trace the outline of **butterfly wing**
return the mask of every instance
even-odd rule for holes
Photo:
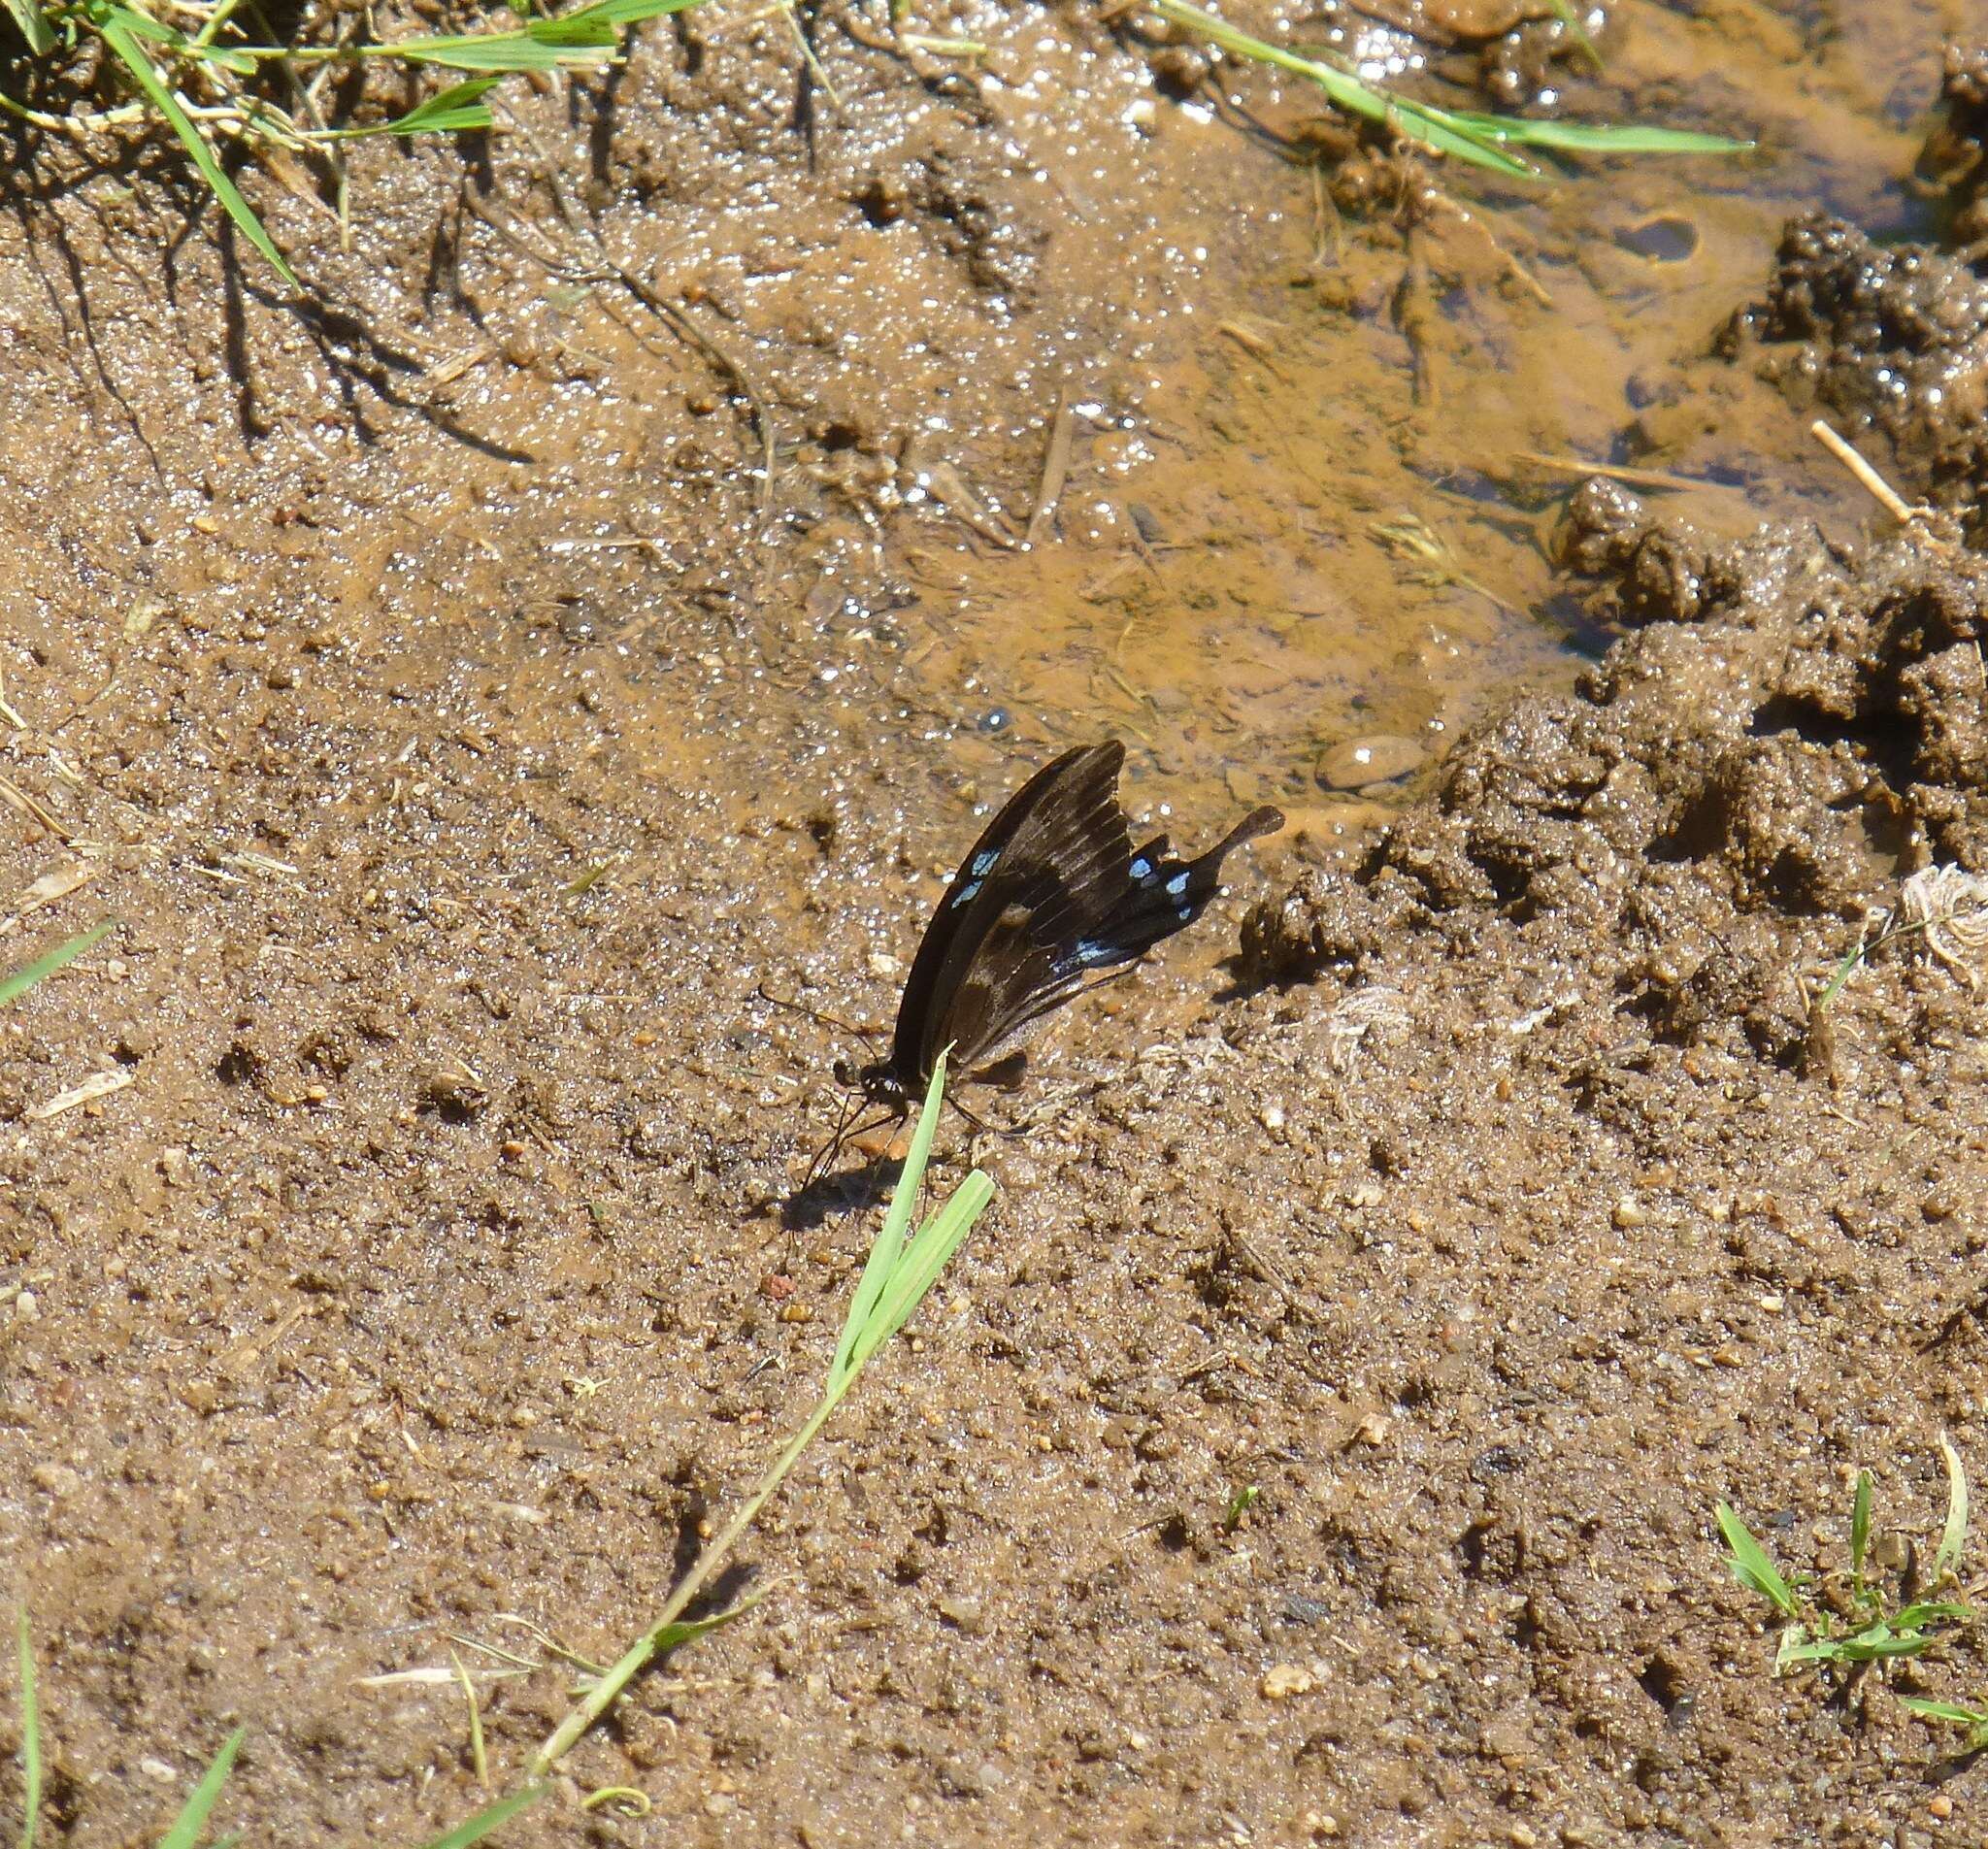
[[[1135,852],[1116,788],[1124,748],[1113,741],[1067,752],[1041,771],[1006,805],[961,865],[927,931],[909,976],[894,1037],[891,1069],[908,1092],[923,1086],[942,1048],[952,1046],[954,1071],[969,1074],[1017,1044],[1044,1017],[1113,968],[1127,965],[1199,916],[1218,890],[1223,858],[1242,842],[1282,827],[1282,814],[1267,806],[1250,813],[1216,845],[1191,862],[1173,857],[1163,835]]]
[[[1159,941],[1194,923],[1220,889],[1221,867],[1228,854],[1243,842],[1282,828],[1285,818],[1276,808],[1264,805],[1243,818],[1219,842],[1195,859],[1184,862],[1168,854],[1164,836],[1131,858],[1126,879],[1109,907],[1086,918],[1080,936],[1059,947],[1052,964],[1059,977],[1074,972],[1080,975],[1134,961]]]
[[[926,929],[907,979],[893,1035],[890,1068],[908,1092],[922,1089],[940,1049],[955,1044],[954,1070],[966,1071],[989,1050],[983,1035],[1004,1013],[1035,947],[1012,914],[1057,897],[1048,874],[1059,865],[1107,867],[1129,854],[1129,839],[1114,791],[1124,752],[1120,742],[1073,748],[1040,770],[1003,807],[962,862]],[[966,982],[985,972],[990,980]]]

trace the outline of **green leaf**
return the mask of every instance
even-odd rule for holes
[[[105,42],[127,68],[143,91],[164,115],[220,202],[245,236],[290,286],[301,288],[298,280],[253,212],[219,164],[211,149],[137,43],[129,27],[114,19],[100,28]]]
[[[1884,1626],[1873,1626],[1867,1632],[1840,1641],[1839,1652],[1841,1660],[1856,1663],[1917,1655],[1931,1647],[1938,1639],[1921,1632],[1896,1636]]]
[[[1809,1641],[1806,1628],[1798,1623],[1785,1627],[1778,1645],[1774,1665],[1774,1674],[1781,1675],[1791,1666],[1813,1661],[1833,1660],[1838,1652],[1834,1641],[1827,1638]]]
[[[938,1213],[921,1228],[853,1358],[852,1372],[859,1372],[878,1346],[897,1333],[917,1307],[992,1198],[993,1182],[982,1171],[973,1170]]]
[[[553,71],[566,64],[603,61],[598,50],[581,57],[536,41],[523,32],[511,33],[406,40],[368,49],[376,55],[388,55],[405,60],[465,70],[505,73],[526,71]]]
[[[223,1744],[190,1795],[178,1817],[158,1845],[158,1849],[195,1849],[212,1809],[219,1795],[246,1735],[247,1728],[237,1728]]]
[[[640,26],[644,19],[656,19],[671,12],[688,12],[692,6],[700,6],[703,0],[594,0],[593,6],[583,6],[561,16],[565,19],[577,19],[581,14],[606,20],[609,26]]]
[[[501,33],[422,38],[366,47],[366,52],[460,69],[496,72],[550,70],[572,65],[598,65],[611,59],[620,48],[620,28],[647,18],[684,10],[702,0],[601,0],[555,17],[534,19],[519,30]]]
[[[541,1799],[547,1794],[545,1785],[533,1783],[491,1803],[449,1831],[422,1845],[422,1849],[466,1849],[486,1837],[520,1812]]]
[[[381,133],[403,134],[466,132],[492,126],[491,111],[480,100],[487,90],[502,81],[501,74],[490,74],[452,84],[378,129]]]
[[[650,1634],[657,1653],[667,1653],[730,1624],[758,1605],[764,1597],[764,1593],[755,1593],[739,1603],[719,1613],[693,1620],[678,1620],[660,1627]]]
[[[831,1393],[859,1370],[853,1356],[880,1302],[899,1260],[940,1116],[948,1045],[938,1058],[913,1136],[882,1226],[855,1288],[827,1375]]]
[[[1922,1718],[1945,1721],[1964,1726],[1988,1726],[1988,1710],[1915,1697],[1900,1696],[1900,1704],[1913,1714]]]
[[[1872,1493],[1872,1478],[1869,1469],[1860,1469],[1854,1493],[1851,1532],[1851,1572],[1854,1591],[1861,1596],[1865,1585],[1865,1563],[1870,1533]]]
[[[1973,1615],[1971,1606],[1956,1601],[1926,1601],[1911,1604],[1892,1615],[1888,1622],[1900,1631],[1923,1629],[1928,1624],[1968,1619]]]
[[[1959,1455],[1945,1434],[1940,1434],[1939,1442],[1947,1471],[1949,1492],[1948,1510],[1935,1563],[1934,1579],[1937,1584],[1950,1573],[1957,1575],[1967,1536],[1970,1515],[1969,1493],[1964,1469]]]
[[[1788,1620],[1800,1618],[1801,1603],[1777,1568],[1732,1507],[1722,1501],[1717,1503],[1715,1511],[1719,1529],[1730,1550],[1729,1567],[1739,1582],[1771,1601]]]
[[[37,55],[44,55],[55,47],[55,34],[34,0],[6,0],[7,8],[28,45],[30,51]]]
[[[22,1760],[24,1774],[23,1815],[20,1849],[35,1849],[43,1786],[43,1771],[39,1703],[27,1608],[23,1605],[17,1608],[17,1657],[21,1693]]]
[[[112,930],[117,922],[115,918],[106,918],[90,929],[68,940],[38,960],[16,971],[0,981],[0,1007],[10,1004],[90,948]]]
[[[1234,54],[1290,72],[1315,83],[1336,105],[1351,114],[1384,122],[1402,134],[1471,163],[1514,178],[1539,178],[1534,168],[1503,151],[1505,144],[1611,152],[1738,152],[1754,146],[1709,135],[1636,125],[1588,125],[1535,121],[1475,112],[1451,111],[1401,97],[1367,84],[1339,53],[1327,50],[1310,57],[1257,39],[1185,0],[1153,0],[1153,10],[1173,22],[1187,26]]]
[[[1512,117],[1472,111],[1451,112],[1454,121],[1489,141],[1576,151],[1630,153],[1701,153],[1735,154],[1753,151],[1758,144],[1705,133],[1631,124],[1589,124]]]

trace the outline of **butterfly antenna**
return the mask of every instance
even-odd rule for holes
[[[772,992],[765,982],[760,982],[756,991],[762,999],[775,1006],[802,1015],[824,1027],[852,1035],[874,1050],[878,1043],[878,1038],[872,1031]]]

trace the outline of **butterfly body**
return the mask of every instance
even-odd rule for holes
[[[1070,750],[1035,774],[1004,806],[961,864],[925,931],[907,979],[888,1055],[854,1074],[862,1093],[878,1104],[903,1106],[923,1096],[939,1054],[950,1046],[950,1071],[968,1078],[1007,1065],[1051,1011],[1194,921],[1218,892],[1222,860],[1240,842],[1276,830],[1284,818],[1269,806],[1255,809],[1211,849],[1188,862],[1173,856],[1163,835],[1136,850],[1115,790],[1125,747],[1110,741]]]

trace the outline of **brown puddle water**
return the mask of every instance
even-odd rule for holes
[[[1174,202],[1156,190],[1141,277],[1125,280],[1121,345],[1069,354],[1019,382],[1041,410],[1007,437],[1007,469],[976,471],[974,445],[937,416],[907,462],[911,495],[956,513],[905,544],[904,566],[933,620],[916,667],[931,702],[989,730],[1009,720],[1029,754],[1107,729],[1143,746],[1146,763],[1209,803],[1273,799],[1328,829],[1387,812],[1351,800],[1349,766],[1320,759],[1329,746],[1381,734],[1398,776],[1365,793],[1395,806],[1457,730],[1517,685],[1563,683],[1594,642],[1550,557],[1559,506],[1592,465],[1615,465],[1664,505],[1727,535],[1801,509],[1856,509],[1856,495],[1778,396],[1721,366],[1680,388],[1725,315],[1756,287],[1783,219],[1821,201],[1868,224],[1895,216],[1883,178],[1907,168],[1923,125],[1897,99],[1931,97],[1947,5],[1870,11],[1813,46],[1770,8],[1732,3],[1688,17],[1647,6],[1610,42],[1595,116],[1707,128],[1763,143],[1758,157],[1576,158],[1555,182],[1517,187],[1451,167],[1423,202],[1371,199],[1373,225],[1343,217],[1301,149],[1315,105],[1307,85],[1230,66],[1232,118],[1200,104],[1127,112],[1184,183]],[[1074,147],[1056,106],[1094,81],[1068,44],[976,17],[997,36],[993,69],[1028,61],[1042,105],[1013,120],[1017,163],[1066,203],[1054,262],[1086,263],[1084,224],[1115,183],[1110,146]],[[1058,405],[1068,422],[1067,472],[1052,518],[1035,513],[1058,444]],[[1216,166],[1230,175],[1232,210],[1185,210]],[[1253,122],[1293,137],[1281,150]]]

